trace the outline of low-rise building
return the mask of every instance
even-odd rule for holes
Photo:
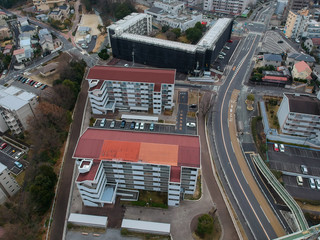
[[[27,17],[19,17],[21,18],[17,18],[17,20],[19,27],[25,26],[29,25],[29,22]]]
[[[62,11],[60,10],[55,10],[51,11],[48,15],[50,19],[51,18],[54,20],[61,21],[63,17]]]
[[[53,8],[57,6],[62,6],[60,5],[66,4],[66,0],[33,0],[33,4],[35,7],[37,11],[42,12],[47,12],[51,9],[49,8]]]
[[[34,116],[34,109],[38,104],[38,97],[34,94],[13,86],[8,87],[0,86],[0,112],[1,116],[4,120],[11,131],[11,132],[15,134],[19,134],[28,127],[28,118]]]
[[[9,44],[7,44],[4,49],[3,54],[6,55],[11,55],[13,47],[13,45]]]
[[[316,77],[319,82],[320,82],[320,65],[315,65],[315,67],[313,69],[313,73]]]
[[[16,60],[18,63],[22,63],[24,61],[28,60],[28,58],[26,58],[25,51],[26,50],[22,48],[20,49],[14,50],[13,55],[14,57],[15,55]]]
[[[36,27],[29,25],[25,25],[27,26],[21,26],[20,29],[20,33],[27,33],[31,35],[32,36],[36,34],[37,32],[37,31]]]
[[[83,203],[86,206],[102,207],[106,204],[114,204],[116,195],[129,199],[136,199],[139,194],[139,190],[144,190],[162,192],[168,193],[168,206],[178,206],[184,194],[192,194],[195,192],[198,173],[200,166],[200,145],[198,136],[166,134],[158,133],[125,131],[88,128],[79,139],[73,155],[77,165],[79,173],[76,179],[76,183]]]
[[[297,63],[301,61],[303,61],[309,65],[311,67],[313,66],[316,61],[315,58],[307,54],[295,53],[291,53],[293,54],[288,54],[286,61],[286,65],[288,66],[292,66]]]
[[[2,204],[9,198],[13,196],[20,190],[20,186],[19,185],[16,181],[11,175],[7,167],[1,163],[0,164],[0,204]]]
[[[91,31],[91,28],[89,27],[83,26],[79,26],[77,30],[77,31],[80,36],[84,36],[88,35]]]
[[[11,30],[10,29],[7,23],[4,19],[0,19],[0,40],[5,40],[3,39],[11,38],[12,36]]]
[[[278,67],[277,71],[263,71],[262,73],[263,75],[262,80],[263,82],[274,83],[281,85],[284,85],[288,83],[290,74],[291,73],[287,73],[288,71],[289,70],[283,67]],[[279,69],[280,68],[282,69]]]
[[[264,65],[271,65],[275,67],[277,67],[281,66],[282,59],[281,55],[275,54],[264,54],[263,57],[263,61]]]
[[[39,38],[39,43],[43,51],[53,51],[54,49],[54,45],[52,36],[50,32],[46,29],[41,29],[38,34]]]
[[[292,71],[292,75],[293,79],[301,79],[308,80],[312,79],[311,76],[312,71],[308,64],[303,61],[296,63],[293,67]]]
[[[305,137],[309,139],[316,139],[320,140],[320,99],[309,95],[305,95],[284,93],[283,98],[278,111],[277,115],[280,127],[282,133],[290,135]]]
[[[114,112],[117,107],[117,109],[135,111],[143,111],[147,112],[151,109],[154,114],[160,114],[163,109],[172,109],[173,105],[173,101],[175,77],[176,71],[174,70],[162,69],[117,67],[105,66],[94,66],[89,70],[86,78],[89,83],[89,97],[91,104],[92,112],[95,114],[106,114],[108,110]]]
[[[309,38],[304,42],[304,46],[308,49],[309,52],[317,50],[319,50],[320,42],[320,38]]]

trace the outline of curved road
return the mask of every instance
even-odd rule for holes
[[[217,150],[221,166],[223,170],[226,179],[236,201],[248,226],[251,231],[252,235],[248,235],[248,238],[261,239],[272,239],[277,237],[277,236],[269,221],[248,184],[246,179],[239,165],[232,146],[230,136],[228,122],[229,100],[234,89],[240,89],[242,85],[242,82],[251,63],[251,60],[259,42],[261,36],[257,34],[249,34],[244,41],[238,56],[232,66],[232,70],[226,79],[225,84],[220,87],[216,105],[214,111],[219,114],[214,114],[213,119],[214,124],[208,127],[213,127],[214,137]]]

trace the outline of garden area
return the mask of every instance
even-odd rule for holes
[[[268,119],[268,120],[270,128],[275,129],[277,129],[279,132],[280,130],[280,126],[278,121],[277,114],[281,102],[281,98],[271,97],[273,98],[267,97],[264,98]]]
[[[263,75],[263,71],[274,71],[276,70],[274,66],[270,65],[266,66],[254,68],[251,74],[250,81],[255,82],[261,82],[262,80]]]
[[[216,209],[212,209],[208,214],[203,214],[196,217],[192,220],[191,227],[194,232],[193,233],[193,238],[197,240],[219,240],[222,232],[219,220],[217,216],[216,214],[215,216]]]
[[[162,192],[150,191],[140,190],[139,194],[139,198],[138,201],[122,201],[123,204],[128,205],[138,206],[149,207],[154,207],[167,209],[168,208],[167,201],[167,197],[168,197],[167,193]]]

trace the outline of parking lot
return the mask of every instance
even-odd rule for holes
[[[262,52],[266,52],[270,53],[279,54],[286,52],[293,53],[297,53],[298,51],[291,45],[295,45],[292,43],[293,44],[289,44],[290,40],[286,39],[276,31],[267,31],[264,36],[261,50]]]
[[[213,68],[219,71],[223,72],[226,66],[227,66],[230,59],[239,41],[240,40],[233,40],[232,43],[227,42],[225,45],[225,47],[231,48],[229,49],[223,48],[222,47],[221,52],[223,52],[226,54],[223,59],[219,59],[218,56],[216,60],[213,64]]]
[[[293,197],[303,199],[316,200],[320,200],[320,190],[316,189],[311,189],[309,182],[309,178],[320,178],[320,151],[316,150],[293,146],[285,145],[285,152],[277,152],[273,150],[273,144],[269,142],[268,147],[268,156],[271,170],[272,169],[284,172],[282,178],[286,188]],[[298,186],[297,180],[296,176],[303,176],[303,186]],[[303,174],[301,169],[301,165],[306,165],[308,172],[307,174]]]
[[[6,166],[10,171],[16,175],[18,175],[23,169],[27,164],[27,163],[23,158],[23,157],[25,153],[21,153],[22,151],[17,147],[12,144],[9,143],[4,141],[3,139],[0,139],[0,146],[5,143],[8,144],[2,149],[0,149],[0,162]],[[20,167],[20,168],[14,163],[17,161],[18,161],[21,163],[23,167]]]

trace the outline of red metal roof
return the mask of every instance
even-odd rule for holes
[[[270,80],[273,81],[271,80],[278,81],[282,82],[285,81],[289,80],[285,77],[271,76],[267,75],[262,78],[263,81],[268,81]]]
[[[102,129],[89,128],[84,133],[79,140],[74,153],[74,158],[82,158],[106,160],[116,160],[136,162],[137,161],[148,163],[176,166],[200,167],[200,151],[199,136],[177,135],[156,133],[138,132]],[[163,149],[170,149],[170,151],[166,151]]]
[[[96,175],[98,169],[101,162],[102,161],[97,160],[93,160],[92,167],[91,165],[90,171],[89,171],[85,173],[79,173],[78,177],[77,178],[76,182],[91,181],[93,181]]]
[[[26,51],[22,48],[20,49],[14,50],[13,55],[18,55],[23,53]]]
[[[172,166],[170,172],[170,182],[180,182],[181,167],[178,167]]]
[[[87,79],[91,79],[108,80],[117,81],[138,82],[155,83],[155,91],[160,91],[161,87],[161,84],[174,84],[176,70],[172,69],[157,69],[149,68],[151,69],[140,68],[116,67],[112,66],[95,66],[91,68],[88,73]]]
[[[104,81],[100,80],[101,81],[98,81],[97,85],[94,86],[89,89],[89,91],[92,91],[96,89],[100,89]]]
[[[313,45],[317,45],[316,46],[320,45],[320,38],[312,38]]]

